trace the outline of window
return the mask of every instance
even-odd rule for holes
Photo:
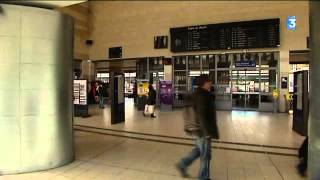
[[[231,58],[234,57],[230,54],[224,54],[216,56],[218,57],[217,66],[219,68],[230,68],[231,62]]]
[[[218,71],[217,74],[217,84],[222,84],[227,85],[225,84],[230,84],[230,74],[229,70],[225,71]]]
[[[275,57],[275,53],[271,52],[266,52],[268,53],[259,53],[261,60],[261,67],[264,68],[276,68],[278,64],[278,61],[276,55]]]

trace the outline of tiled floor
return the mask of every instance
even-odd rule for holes
[[[292,116],[284,113],[267,113],[248,111],[220,111],[217,113],[221,139],[223,141],[249,143],[263,145],[273,145],[291,147],[299,147],[302,142],[303,138],[296,133],[292,131]],[[121,130],[146,133],[166,135],[170,136],[187,137],[183,131],[183,112],[181,109],[177,109],[172,112],[156,112],[157,118],[154,119],[142,117],[142,112],[136,110],[131,99],[126,99],[126,106],[125,113],[126,119],[125,123],[113,125],[110,124],[110,107],[108,106],[103,110],[98,109],[97,106],[91,106],[89,112],[92,117],[86,118],[75,118],[75,124],[104,128]]]
[[[176,162],[192,148],[188,146],[178,145],[121,138],[98,134],[77,131],[75,132],[76,148],[76,161],[66,166],[42,172],[7,176],[0,176],[0,180],[29,180],[37,179],[41,180],[48,179],[52,179],[67,180],[72,179],[79,180],[133,180],[177,180],[182,179],[174,167],[174,163]],[[246,180],[298,180],[302,179],[297,174],[294,167],[297,162],[297,158],[293,157],[279,156],[263,154],[213,149],[212,170],[212,176],[214,180],[237,180],[241,179]],[[197,175],[197,171],[199,162],[195,162],[190,169],[191,179],[195,179]]]
[[[171,112],[157,112],[157,118],[154,119],[143,117],[141,113],[134,109],[132,101],[128,100],[126,106],[126,122],[115,125],[110,125],[110,112],[109,108],[101,110],[94,106],[90,108],[91,118],[75,118],[75,124],[121,131],[115,131],[87,128],[75,126],[76,156],[76,161],[66,166],[46,171],[26,174],[6,176],[0,176],[0,180],[62,179],[105,180],[175,180],[182,179],[174,167],[175,163],[192,148],[188,145],[193,141],[186,139],[182,139],[162,137],[157,137],[150,135],[133,134],[126,131],[155,134],[186,138],[183,129],[183,115],[181,110],[175,110]],[[212,145],[235,148],[244,148],[246,151],[239,151],[213,148],[212,174],[213,180],[302,180],[296,173],[295,166],[298,162],[297,156],[285,156],[263,153],[253,153],[248,151],[258,148],[263,149],[267,148],[234,144],[217,142]],[[298,147],[303,139],[291,130],[291,116],[283,114],[236,111],[230,112],[222,111],[218,113],[221,141],[248,143],[262,145],[271,145],[291,147]],[[191,179],[196,179],[199,162],[195,162],[190,169]],[[276,152],[287,151],[284,149],[280,149]],[[293,149],[289,151],[296,153]],[[268,151],[273,150],[269,147]]]

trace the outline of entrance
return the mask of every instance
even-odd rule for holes
[[[259,94],[260,74],[259,70],[255,69],[242,69],[232,70],[232,107],[233,109],[246,110],[258,110],[259,108]]]

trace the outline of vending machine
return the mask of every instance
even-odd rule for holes
[[[172,111],[173,99],[173,94],[172,81],[167,81],[161,80],[163,81],[159,81],[159,93],[160,107],[161,111]]]

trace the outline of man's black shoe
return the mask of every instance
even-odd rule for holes
[[[189,177],[188,173],[187,172],[186,168],[181,167],[179,164],[176,164],[176,167],[179,172],[180,172],[181,176],[185,178]]]

